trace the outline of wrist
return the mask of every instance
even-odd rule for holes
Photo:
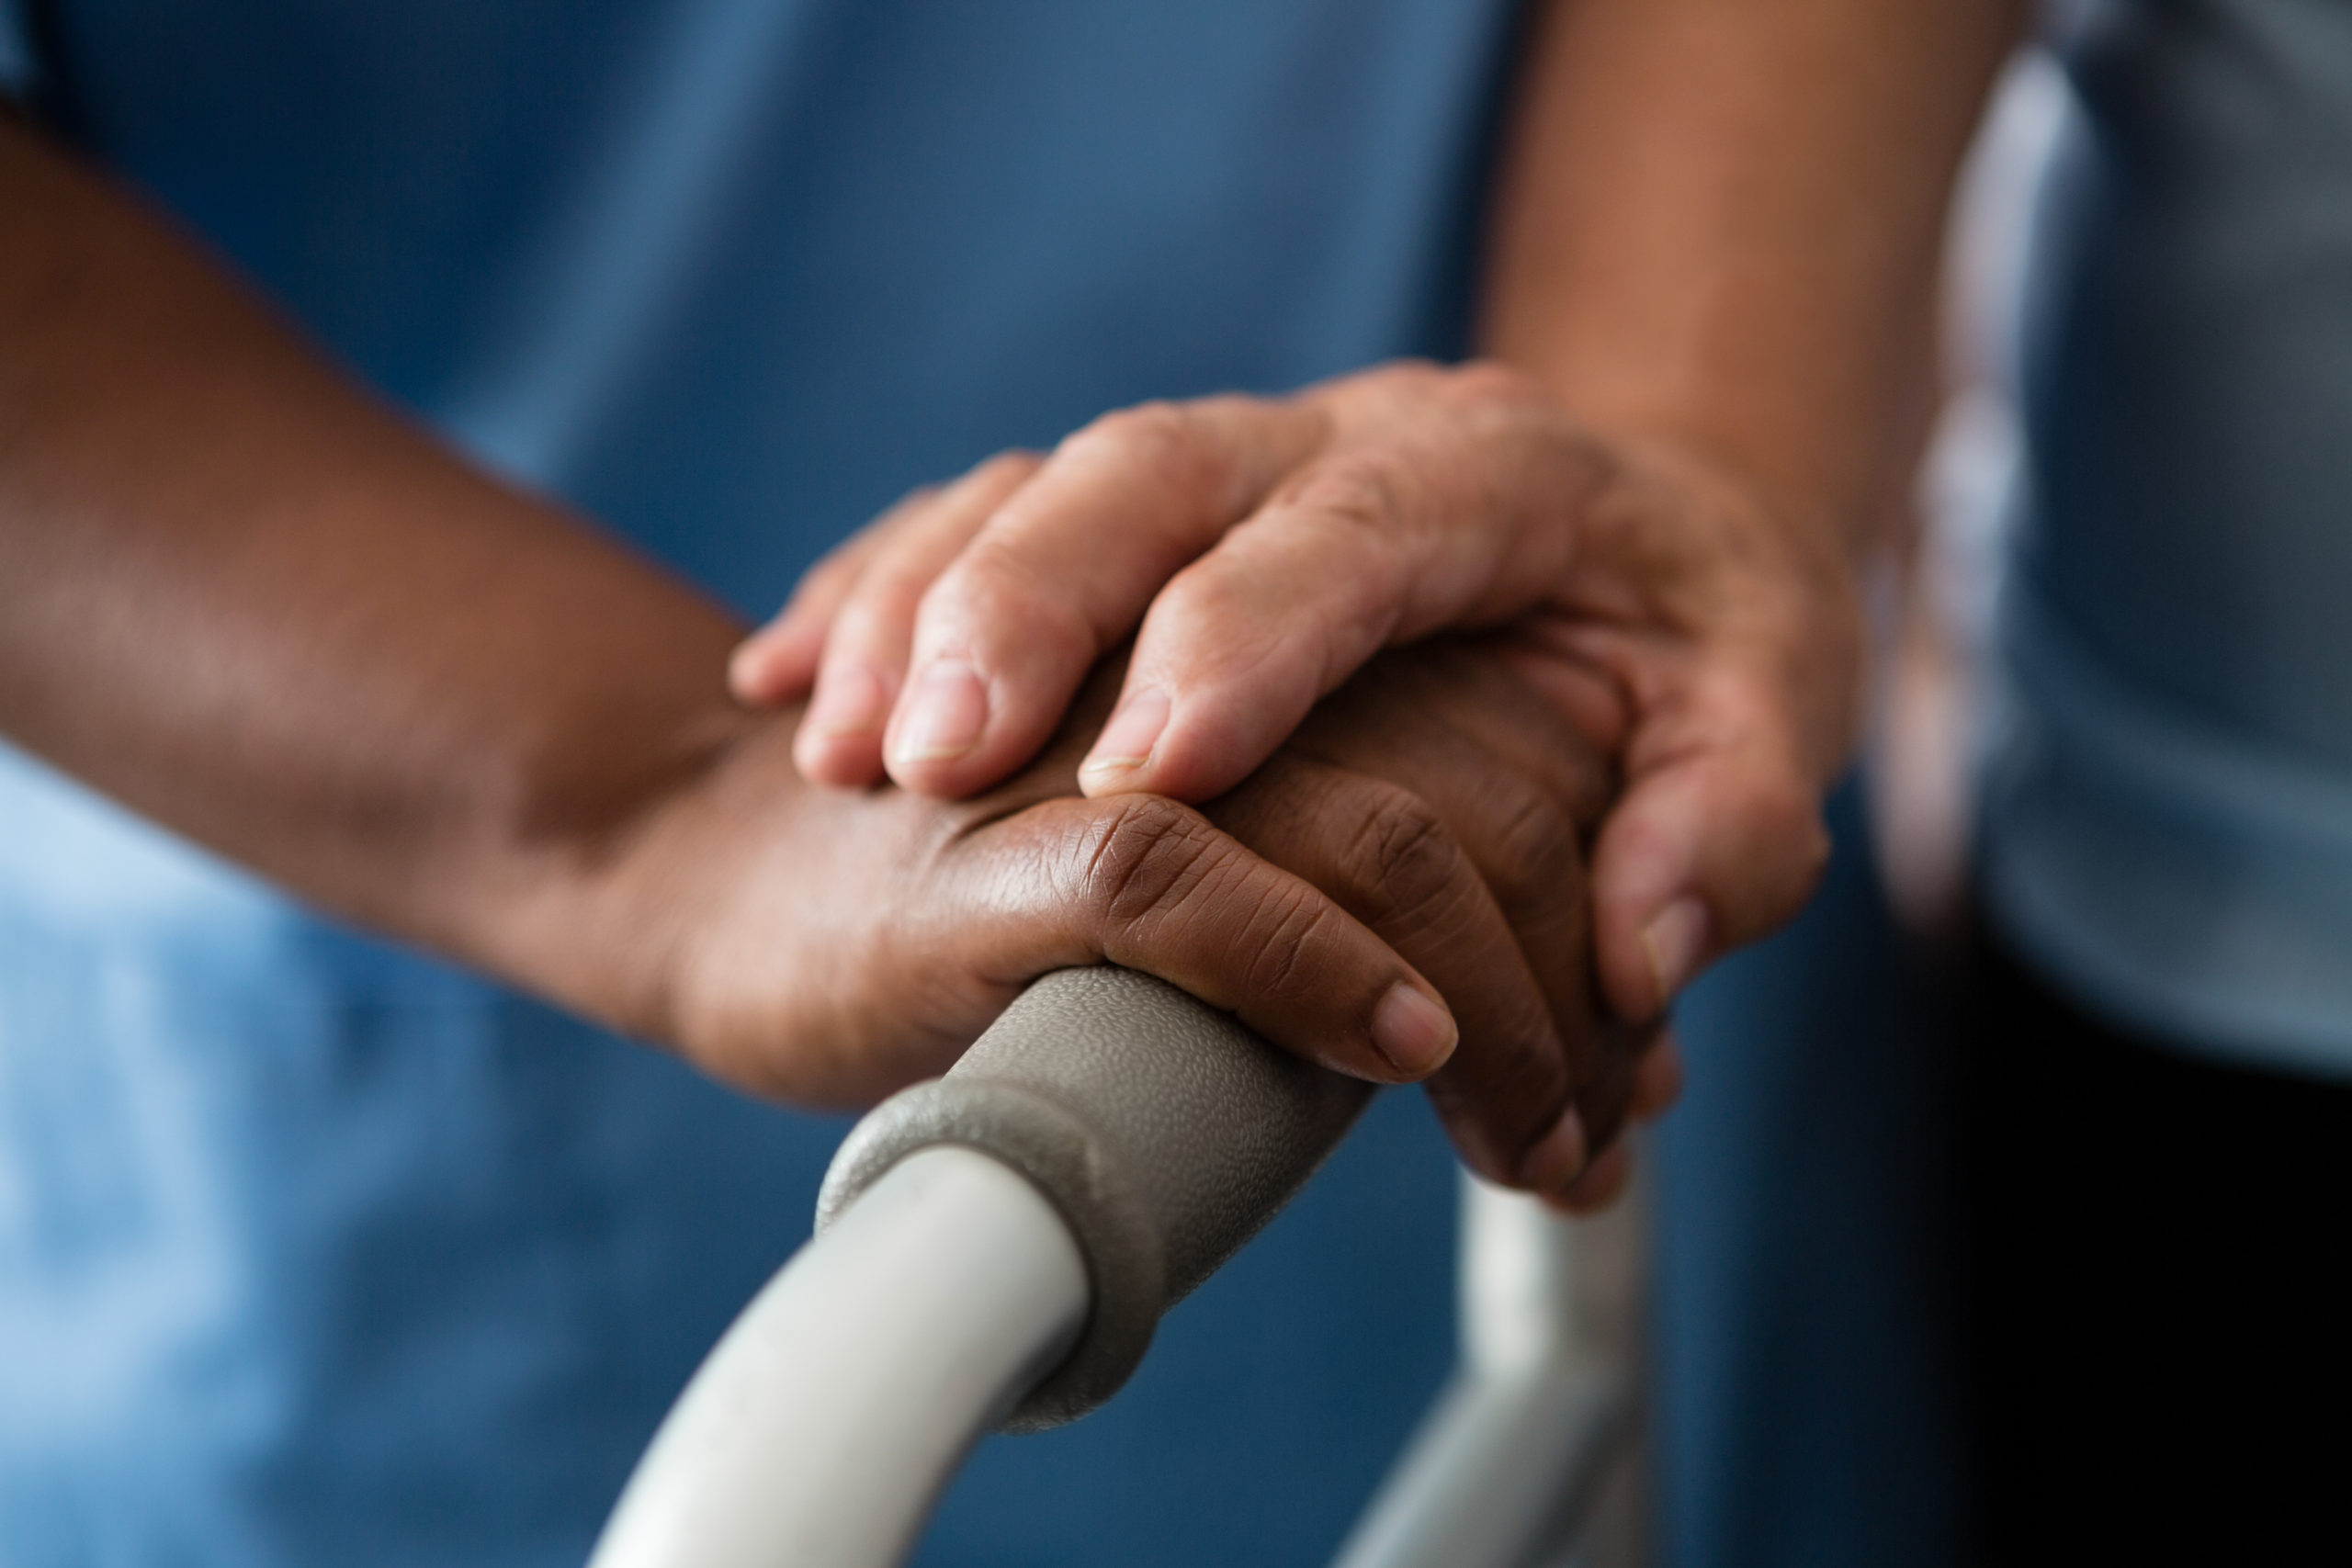
[[[564,1009],[632,1038],[674,1049],[688,1034],[685,975],[705,927],[729,897],[727,884],[756,848],[723,842],[730,813],[742,818],[736,829],[748,839],[759,823],[728,787],[750,753],[789,746],[791,716],[752,716],[722,705],[682,719],[658,739],[607,743],[628,764],[594,788],[580,782],[552,788],[508,830],[501,871],[468,910],[460,956]],[[766,800],[761,817],[789,808],[786,800]]]

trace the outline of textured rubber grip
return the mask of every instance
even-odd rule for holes
[[[1105,966],[1054,972],[1031,985],[944,1077],[905,1089],[864,1118],[837,1153],[820,1192],[817,1225],[822,1229],[889,1167],[919,1148],[946,1142],[982,1149],[1028,1176],[1067,1219],[1085,1256],[1092,1300],[1090,1319],[1076,1348],[1003,1423],[1007,1430],[1040,1430],[1082,1416],[1118,1391],[1140,1359],[1164,1311],[1205,1279],[1280,1210],[1344,1137],[1368,1100],[1370,1088],[1275,1050],[1235,1020],[1158,978]]]

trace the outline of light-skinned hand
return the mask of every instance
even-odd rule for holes
[[[1602,989],[1619,1017],[1650,1020],[1708,959],[1766,932],[1801,907],[1827,852],[1818,801],[1851,747],[1861,637],[1850,570],[1819,531],[1785,526],[1728,470],[1665,443],[1612,440],[1577,423],[1530,378],[1495,366],[1395,365],[1340,378],[1287,399],[1220,398],[1143,406],[1099,419],[1047,456],[1003,455],[941,490],[916,494],[820,564],[777,618],[738,650],[731,675],[739,698],[760,705],[814,691],[795,755],[808,779],[857,787],[883,778],[945,800],[989,787],[1035,757],[1095,661],[1132,635],[1135,649],[1116,710],[1094,738],[1079,779],[1091,798],[1148,794],[1204,802],[1248,777],[1329,693],[1379,651],[1462,627],[1485,632],[1585,740],[1620,757],[1623,785],[1593,845],[1594,918]]]

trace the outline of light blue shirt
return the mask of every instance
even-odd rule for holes
[[[1985,890],[1994,918],[2040,967],[2098,1012],[2181,1044],[2290,1070],[2352,1075],[2352,9],[2332,0],[2143,0],[2101,8],[2065,54],[2077,105],[2045,193],[2025,323],[2024,396],[2030,457],[2023,524],[1998,634],[2007,687],[1985,797]]]
[[[1140,397],[1286,387],[1396,354],[1458,351],[1509,5],[1459,0],[0,0],[0,73],[58,134],[143,189],[380,391],[505,475],[561,495],[752,616],[771,610],[814,556],[907,489]],[[702,1348],[806,1227],[815,1178],[838,1131],[730,1097],[664,1059],[426,960],[342,930],[18,755],[0,752],[0,1559],[15,1568],[80,1564],[576,1562],[628,1465]],[[1372,1314],[1314,1328],[1331,1371],[1377,1448],[1442,1354],[1442,1314],[1409,1346]],[[1409,1145],[1442,1217],[1447,1188],[1432,1139]],[[1146,1540],[1086,1554],[1168,1562]]]

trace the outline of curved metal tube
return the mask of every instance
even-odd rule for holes
[[[1548,1212],[1533,1200],[1464,1177],[1461,1270],[1462,1351],[1458,1369],[1336,1560],[1336,1568],[1532,1568],[1562,1561],[1575,1544],[1586,1544],[1605,1484],[1636,1454],[1643,1259],[1639,1193],[1603,1218],[1572,1223]]]
[[[888,1568],[905,1561],[946,1480],[978,1435],[1003,1421],[1029,1427],[1071,1418],[1116,1391],[1165,1310],[1272,1217],[1346,1133],[1368,1090],[1275,1053],[1233,1021],[1162,983],[1121,970],[1061,971],[1036,983],[945,1078],[906,1091],[871,1114],[843,1146],[827,1180],[822,1231],[753,1301],[699,1371],[639,1463],[592,1559],[591,1568]],[[1639,1232],[1628,1216],[1575,1234],[1528,1199],[1471,1183],[1465,1192],[1463,1368],[1341,1557],[1344,1568],[1533,1568],[1580,1529],[1603,1476],[1624,1456],[1634,1416]]]
[[[881,1177],[832,1226],[800,1251],[744,1311],[703,1365],[644,1454],[591,1559],[591,1568],[887,1568],[904,1561],[944,1485],[972,1443],[1064,1357],[1086,1320],[1087,1269],[1068,1225],[1026,1179],[973,1149],[941,1145],[913,1152]]]

